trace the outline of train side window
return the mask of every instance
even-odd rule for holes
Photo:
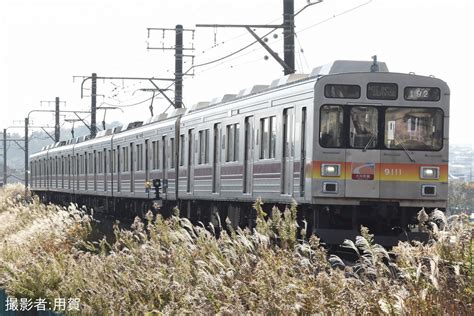
[[[199,164],[208,164],[209,162],[209,137],[210,133],[209,128],[205,130],[199,131]]]
[[[123,161],[123,167],[122,171],[124,172],[128,172],[129,168],[129,161],[128,152],[128,148],[129,147],[126,146],[122,147]]]
[[[80,175],[84,174],[84,155],[80,155],[80,169],[79,174],[82,174]]]
[[[176,150],[175,138],[170,138],[170,168],[175,168],[176,164],[175,157],[175,148]]]
[[[152,169],[155,170],[159,169],[159,140],[155,140],[157,141],[152,141]]]
[[[239,123],[235,124],[227,125],[226,130],[227,141],[226,160],[228,162],[238,161],[239,149]]]
[[[166,142],[166,136],[162,136],[161,145],[162,143],[162,154],[163,174],[164,174],[167,168],[167,159]]]
[[[102,172],[102,160],[103,162],[102,157],[103,153],[100,151],[97,153],[98,157],[96,157],[96,163],[95,161],[97,168],[97,174],[101,174]],[[99,162],[97,165],[97,161]]]
[[[113,154],[111,158],[112,159],[111,168],[111,172],[113,173],[117,173],[117,166],[118,162],[117,155],[118,147],[116,151],[116,149],[113,149]]]
[[[94,150],[93,157],[93,172],[95,176],[98,173],[97,168],[97,154],[96,150]]]
[[[273,116],[260,119],[260,159],[264,159],[275,158],[276,152],[276,116]]]
[[[92,153],[87,154],[89,155],[89,173],[92,174],[94,173],[94,162]]]
[[[107,149],[104,149],[103,154],[103,160],[101,160],[101,165],[103,165],[103,170],[102,168],[104,175],[107,171]],[[108,150],[109,155],[110,157],[110,150]]]
[[[179,165],[181,166],[184,166],[185,158],[185,135],[183,134],[180,135],[179,144],[180,149],[179,152],[180,161]]]
[[[276,116],[271,116],[270,119],[270,124],[269,143],[269,147],[270,145],[269,152],[269,158],[275,158],[276,156],[276,133],[277,131]]]
[[[143,144],[137,144],[136,147],[136,157],[137,161],[136,166],[136,171],[142,171],[143,169]]]
[[[343,140],[342,136],[343,128],[343,107],[338,105],[325,105],[321,107],[320,116],[320,129],[319,142],[322,147],[335,148],[341,148],[343,145]]]

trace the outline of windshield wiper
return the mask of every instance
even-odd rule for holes
[[[371,138],[370,138],[368,142],[362,151],[365,152],[366,152],[367,149],[371,143],[372,143],[376,136],[376,134],[373,134]]]
[[[401,141],[396,135],[395,138],[402,147],[409,158],[411,162],[415,162],[416,161],[412,158],[407,149],[404,145],[403,141]]]

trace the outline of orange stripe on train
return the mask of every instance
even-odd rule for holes
[[[419,181],[428,182],[432,181],[439,182],[446,182],[448,179],[448,165],[444,164],[418,164],[376,163],[345,162],[323,161],[312,161],[311,165],[308,165],[306,171],[307,177],[315,179],[329,179],[331,178],[341,180],[351,179],[354,180],[365,180],[388,181]],[[440,167],[440,178],[433,180],[420,178],[420,166],[436,167]],[[321,164],[339,164],[341,168],[340,176],[336,177],[323,177],[321,174]]]

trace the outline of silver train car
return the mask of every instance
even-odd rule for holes
[[[259,196],[268,206],[290,204],[294,199],[299,205],[299,216],[308,223],[308,231],[318,233],[324,240],[337,242],[354,235],[362,224],[388,243],[394,238],[415,238],[416,233],[410,233],[410,225],[416,224],[416,214],[423,207],[430,209],[446,207],[448,187],[449,89],[446,83],[433,77],[388,72],[385,63],[377,63],[378,71],[374,71],[372,62],[356,61],[336,61],[331,64],[316,68],[308,75],[294,74],[275,80],[268,86],[257,86],[207,102],[201,102],[188,109],[179,109],[168,115],[155,116],[144,123],[137,122],[101,132],[93,139],[80,138],[51,145],[30,156],[31,191],[50,201],[73,201],[106,211],[131,210],[146,211],[156,198],[154,191],[146,184],[153,180],[161,180],[160,197],[163,212],[178,204],[182,214],[194,220],[215,221],[217,212],[223,218],[228,217],[236,225],[252,225],[255,216],[250,206]]]

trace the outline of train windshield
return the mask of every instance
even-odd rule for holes
[[[385,147],[389,149],[433,150],[440,150],[442,147],[442,141],[443,113],[440,109],[428,108],[392,108],[388,107],[385,112]]]
[[[325,105],[321,107],[320,126],[320,144],[324,147],[328,147],[339,148],[343,146],[343,140],[342,136],[343,128],[343,107],[338,105]]]
[[[350,147],[355,148],[364,148],[364,149],[377,147],[378,121],[378,116],[377,109],[373,107],[355,106],[350,109],[350,136],[349,134]]]

